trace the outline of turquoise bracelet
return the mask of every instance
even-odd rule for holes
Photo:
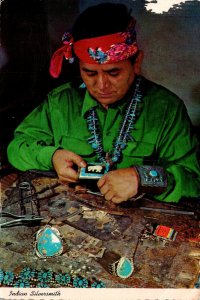
[[[158,166],[151,166],[147,165],[139,166],[134,166],[139,178],[139,188],[141,192],[154,193],[154,194],[161,193],[167,188],[167,175],[162,167]]]
[[[31,288],[57,288],[61,287],[80,288],[105,288],[106,286],[104,282],[100,280],[94,278],[92,281],[86,278],[79,275],[71,275],[68,273],[61,273],[63,272],[56,273],[50,270],[43,270],[37,271],[28,267],[24,267],[19,273],[15,273],[12,271],[5,271],[0,268],[0,286],[5,287]]]

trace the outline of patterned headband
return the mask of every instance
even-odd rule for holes
[[[74,60],[73,53],[82,61],[86,63],[93,64],[105,64],[114,63],[123,60],[127,59],[138,51],[138,46],[136,40],[135,21],[133,17],[130,23],[125,32],[120,32],[113,34],[92,38],[80,40],[75,42],[74,41],[71,33],[65,33],[62,39],[64,46],[58,49],[53,55],[51,59],[50,68],[50,73],[52,77],[57,78],[61,72],[62,62],[64,56],[71,64]]]

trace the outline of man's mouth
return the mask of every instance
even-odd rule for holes
[[[98,97],[101,98],[109,98],[113,96],[113,93],[98,93]]]

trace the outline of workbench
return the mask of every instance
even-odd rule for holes
[[[18,274],[26,268],[38,271],[50,271],[54,274],[68,274],[73,279],[77,277],[88,280],[85,287],[94,287],[98,283],[107,288],[191,288],[198,287],[200,251],[200,232],[198,216],[191,212],[184,214],[182,208],[175,205],[162,203],[151,199],[145,196],[137,200],[132,199],[128,202],[117,205],[107,201],[99,195],[85,193],[76,185],[61,185],[56,177],[43,174],[32,171],[22,172],[13,170],[1,177],[1,204],[4,211],[17,215],[21,215],[22,205],[22,199],[26,214],[42,215],[43,219],[40,224],[23,224],[6,228],[1,228],[0,243],[0,267],[4,272],[11,271]],[[35,252],[35,237],[38,230],[47,224],[58,229],[62,237],[64,250],[61,255],[50,258],[39,258]],[[114,260],[123,257],[133,261],[133,273],[127,278],[122,278],[111,272],[110,267]],[[156,224],[172,229],[178,234],[172,239],[155,238],[155,236],[145,237],[145,228]],[[19,185],[24,183],[30,182],[32,187],[28,190],[19,190]],[[64,287],[74,287],[72,281],[68,284],[64,284]],[[2,218],[1,223],[7,221],[7,218]],[[61,283],[56,285],[63,287]],[[56,288],[55,283],[51,285]],[[177,210],[182,212],[177,214]]]

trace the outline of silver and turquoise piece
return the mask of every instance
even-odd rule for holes
[[[49,258],[61,255],[63,251],[63,242],[59,231],[57,228],[47,225],[46,226],[40,229],[36,234],[35,251],[37,256],[41,258]]]
[[[132,258],[128,258],[124,256],[118,260],[113,263],[109,264],[108,268],[110,273],[115,276],[117,276],[123,279],[129,278],[132,274],[134,270],[133,260]]]
[[[133,263],[132,259],[127,258],[125,257],[121,257],[117,265],[116,271],[116,275],[121,278],[125,278],[123,279],[130,277],[132,274],[134,269],[133,264]]]

